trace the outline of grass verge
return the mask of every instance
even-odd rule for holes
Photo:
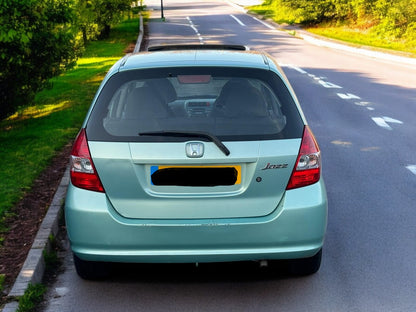
[[[101,81],[108,70],[124,53],[127,47],[135,43],[138,33],[139,19],[130,19],[123,22],[112,30],[110,38],[89,43],[82,58],[78,60],[76,67],[60,76],[52,79],[52,88],[44,90],[37,95],[33,106],[20,108],[14,115],[0,122],[0,153],[2,157],[0,164],[0,233],[5,232],[4,222],[13,212],[12,208],[36,182],[36,178],[46,167],[55,154],[75,136],[82,123],[90,104]]]
[[[410,44],[404,40],[387,40],[378,36],[370,30],[363,30],[349,26],[320,25],[315,27],[308,27],[304,29],[315,34],[333,39],[339,40],[354,44],[374,47],[392,51],[395,52],[403,52],[409,54],[409,56],[416,57],[416,47],[414,44]]]
[[[365,46],[383,49],[393,52],[403,52],[407,54],[407,56],[416,57],[416,46],[414,41],[402,39],[387,39],[386,34],[382,35],[378,34],[376,27],[363,27],[363,25],[357,25],[345,22],[341,23],[333,22],[335,23],[324,23],[311,27],[304,27],[304,29],[314,34],[350,43],[354,45]],[[302,20],[302,16],[297,16],[295,12],[284,6],[280,6],[275,1],[266,1],[261,5],[251,6],[248,8],[250,12],[257,14],[266,18],[271,19],[275,22],[282,25],[293,24],[297,23]]]

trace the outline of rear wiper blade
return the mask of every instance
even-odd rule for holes
[[[143,132],[139,133],[140,136],[160,136],[183,137],[188,137],[203,138],[207,139],[217,145],[217,146],[226,156],[230,156],[230,152],[228,148],[215,136],[207,132],[198,131],[188,132],[184,131],[168,130],[165,131],[161,130],[163,131]]]

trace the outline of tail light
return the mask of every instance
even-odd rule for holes
[[[298,157],[297,158],[296,164],[286,189],[288,190],[297,188],[302,187],[313,184],[319,181],[320,177],[321,167],[321,159],[320,150],[318,145],[309,127],[305,126],[301,145]]]
[[[70,160],[71,162],[70,167],[70,171],[71,181],[74,186],[84,189],[100,192],[104,192],[104,189],[97,173],[90,155],[90,152],[88,147],[86,134],[85,129],[81,129],[74,143],[71,153]]]

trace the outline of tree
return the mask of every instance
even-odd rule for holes
[[[401,38],[405,35],[409,40],[416,41],[416,36],[415,32],[416,26],[416,0],[399,0],[392,2],[385,0],[377,0],[373,10],[373,14],[378,21],[377,30],[379,34],[387,38],[397,39]]]
[[[123,13],[131,9],[132,0],[92,0],[93,5],[92,6],[95,13],[95,22],[98,26],[101,38],[107,38],[110,33],[111,26],[119,22],[123,18]]]
[[[98,26],[95,21],[96,17],[96,12],[95,12],[93,0],[77,0],[75,5],[75,9],[77,16],[77,23],[79,30],[82,34],[83,42],[84,46],[89,40],[94,40],[99,35],[99,31]]]
[[[29,104],[33,101],[35,94],[47,85],[50,78],[57,75],[67,68],[74,64],[77,54],[75,38],[76,31],[72,28],[72,22],[74,17],[71,0],[2,0],[0,7],[0,118],[1,120],[13,113],[20,106]]]
[[[333,0],[300,0],[296,1],[290,0],[283,0],[282,3],[290,8],[296,12],[295,15],[300,22],[305,23],[319,23],[326,20],[329,20],[334,17],[335,13],[335,6]]]

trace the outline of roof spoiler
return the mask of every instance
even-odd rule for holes
[[[250,49],[246,46],[242,45],[222,44],[188,44],[186,45],[162,45],[152,46],[148,48],[148,51],[152,52],[159,51],[168,51],[189,50],[227,50],[246,51]]]

